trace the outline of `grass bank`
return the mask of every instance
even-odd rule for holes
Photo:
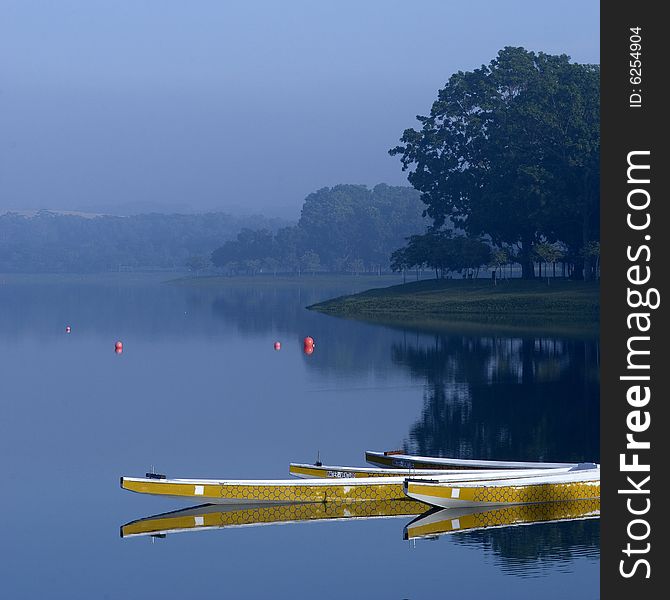
[[[494,286],[490,280],[425,280],[391,287],[372,289],[356,294],[335,298],[309,306],[309,309],[335,316],[392,324],[414,325],[433,329],[457,323],[463,328],[466,323],[495,325],[503,328],[597,330],[599,317],[599,287],[597,282],[578,282],[563,280],[552,280],[548,286],[545,280],[539,281],[505,280]]]

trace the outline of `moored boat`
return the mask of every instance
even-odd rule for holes
[[[596,518],[600,517],[600,498],[502,506],[434,509],[417,517],[404,527],[404,539],[430,538],[445,534],[467,531],[542,523]]]
[[[372,478],[322,479],[257,480],[158,479],[121,477],[121,488],[138,493],[173,497],[203,503],[230,504],[274,504],[328,502],[350,502],[370,500],[399,500],[405,498],[402,487],[403,477]]]
[[[588,466],[581,465],[565,472],[549,471],[543,475],[532,477],[509,478],[496,480],[467,481],[459,483],[446,481],[439,477],[428,479],[406,478],[404,485],[404,490],[407,496],[434,506],[449,508],[473,506],[491,506],[509,504],[528,504],[546,502],[592,499],[600,498],[600,470],[596,465]]]
[[[144,494],[174,497],[201,503],[234,504],[253,504],[257,503],[272,504],[320,502],[349,502],[404,499],[405,495],[403,486],[406,477],[360,477],[276,480],[244,480],[176,479],[146,477],[142,478],[121,477],[121,488],[131,491]],[[500,480],[505,477],[531,477],[545,475],[545,470],[507,470],[503,471],[460,472],[448,475],[437,475],[436,479],[445,483],[453,483],[489,480]]]
[[[384,452],[366,451],[365,456],[366,462],[385,468],[418,469],[482,469],[486,470],[495,469],[549,469],[574,467],[578,463],[567,463],[515,461],[479,460],[439,457],[427,457],[410,455],[397,451]]]
[[[386,468],[341,466],[295,463],[290,463],[289,468],[289,473],[295,477],[304,478],[345,478],[354,477],[358,478],[367,477],[395,477],[418,476],[426,475],[431,476],[437,475],[470,474],[475,475],[484,471],[477,469],[470,470],[460,469],[436,469]]]

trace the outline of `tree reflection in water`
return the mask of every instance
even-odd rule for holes
[[[405,451],[420,455],[491,459],[564,461],[599,461],[599,407],[598,340],[543,337],[482,337],[440,334],[426,343],[424,338],[393,344],[393,361],[409,370],[412,377],[425,380],[424,405],[420,418],[410,429]]]
[[[560,569],[562,564],[568,568],[576,558],[583,557],[598,561],[600,553],[600,519],[587,519],[549,523],[544,523],[511,527],[506,527],[473,532],[464,532],[450,537],[455,543],[465,546],[481,546],[485,552],[490,553],[499,561],[504,572],[521,577],[531,577],[540,575],[544,572]]]

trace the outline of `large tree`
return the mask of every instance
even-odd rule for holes
[[[517,255],[525,278],[534,277],[532,248],[536,243],[561,239],[572,249],[575,256],[584,256],[578,250],[598,238],[597,212],[599,167],[599,67],[571,63],[569,57],[530,52],[522,48],[507,47],[489,64],[473,71],[455,73],[440,91],[429,116],[417,116],[422,128],[405,130],[400,145],[390,150],[391,155],[399,155],[410,182],[419,192],[437,229],[450,220],[471,235],[486,235],[497,245],[507,244],[519,247]]]

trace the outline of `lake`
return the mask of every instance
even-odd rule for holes
[[[230,280],[222,285],[204,279],[189,285],[165,283],[166,275],[115,274],[95,277],[0,275],[0,452],[3,476],[0,576],[2,595],[9,598],[168,598],[201,596],[235,598],[434,598],[438,597],[595,598],[599,595],[599,519],[565,520],[406,539],[405,528],[418,514],[380,518],[335,518],[168,533],[166,537],[120,537],[120,527],[135,520],[189,506],[177,500],[138,495],[119,489],[119,476],[141,476],[152,468],[173,478],[287,478],[289,461],[313,462],[318,454],[325,464],[364,465],[364,450],[405,449],[414,453],[488,459],[599,462],[599,349],[597,337],[465,327],[436,332],[342,320],[305,310],[305,306],[330,297],[399,282],[398,278],[304,277],[299,281],[278,279]],[[309,334],[317,341],[313,355],[303,354],[302,339]],[[123,354],[114,354],[115,341],[123,341]]]

